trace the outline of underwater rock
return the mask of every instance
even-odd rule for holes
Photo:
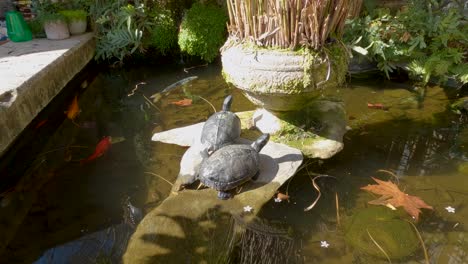
[[[345,237],[349,244],[353,246],[358,252],[381,258],[385,258],[384,253],[375,245],[376,241],[385,251],[391,259],[399,259],[408,256],[421,246],[414,229],[408,221],[401,220],[397,212],[382,206],[373,206],[359,211],[353,216],[351,220],[346,226]]]
[[[174,192],[157,207],[146,215],[137,228],[128,245],[127,249],[122,262],[135,264],[148,263],[225,263],[230,253],[229,248],[234,234],[232,224],[234,215],[247,223],[258,213],[263,205],[272,199],[278,188],[294,175],[296,171],[302,163],[303,157],[300,151],[282,144],[268,142],[260,153],[260,173],[257,180],[249,182],[243,185],[239,193],[229,200],[218,200],[216,191],[208,188],[199,190],[183,190],[179,192]],[[175,143],[191,142],[194,138],[195,144],[184,153],[185,161],[194,161],[192,155],[197,155],[201,128],[199,132],[191,130],[198,125],[174,129],[171,133],[182,135],[190,135],[190,138],[173,138],[168,142]],[[194,167],[181,169],[181,172],[196,171]],[[152,138],[168,140],[167,134],[163,137],[156,136]],[[184,177],[184,173],[179,173],[179,176]],[[245,208],[253,208],[247,212]],[[191,164],[195,166],[196,160]]]
[[[459,172],[463,174],[468,175],[468,162],[463,162],[459,164],[457,169],[458,171]]]

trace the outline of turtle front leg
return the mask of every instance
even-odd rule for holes
[[[222,200],[227,200],[233,197],[233,196],[230,192],[226,191],[219,191],[218,194],[218,198]]]
[[[258,172],[251,178],[252,181],[256,181],[258,178],[260,174],[260,171],[256,171]]]

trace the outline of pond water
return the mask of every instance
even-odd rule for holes
[[[253,110],[254,106],[239,92],[228,87],[222,78],[220,66],[213,66],[184,69],[175,66],[162,68],[137,68],[130,70],[111,70],[101,73],[83,89],[65,92],[61,99],[66,101],[36,119],[30,127],[29,140],[34,143],[34,157],[16,156],[7,158],[12,166],[2,172],[21,172],[22,179],[11,176],[1,184],[0,232],[9,231],[0,259],[6,263],[61,263],[66,256],[73,256],[74,263],[113,263],[121,257],[126,241],[134,229],[124,222],[123,202],[127,199],[146,213],[157,206],[170,194],[171,186],[167,181],[174,182],[179,169],[179,162],[186,148],[150,141],[152,133],[205,121],[212,113],[212,108],[204,99],[219,109],[225,96],[232,93],[234,97],[233,111]],[[388,263],[386,255],[398,254],[379,246],[393,243],[368,242],[391,221],[368,220],[364,211],[375,217],[382,206],[367,204],[378,197],[359,188],[373,183],[371,177],[394,182],[406,193],[420,197],[435,210],[423,209],[419,221],[414,223],[423,241],[430,263],[468,263],[468,234],[465,228],[468,224],[468,182],[467,178],[468,129],[460,116],[451,112],[448,106],[456,94],[438,87],[416,89],[406,84],[386,82],[375,79],[354,79],[335,93],[345,102],[350,131],[344,137],[345,149],[329,160],[305,160],[300,172],[279,190],[290,198],[278,203],[272,198],[259,213],[263,226],[283,232],[293,246],[294,262],[303,263]],[[410,224],[410,238],[398,233],[396,239],[416,241],[414,249],[401,253],[404,257],[393,263],[424,263],[424,251],[414,230]],[[81,160],[91,155],[96,145],[105,136],[112,136],[113,144],[105,154],[93,161],[81,164]],[[190,76],[199,76],[194,80],[178,88],[153,104],[150,97],[171,84]],[[81,112],[73,123],[62,113],[77,95]],[[333,176],[318,178],[316,182],[321,191],[321,198],[312,210],[303,212],[318,196],[310,178],[318,174]],[[189,107],[172,104],[191,96],[195,98]],[[391,218],[412,220],[399,209]],[[369,108],[367,103],[382,104],[385,109]],[[277,256],[283,253],[279,252],[265,252],[263,256]],[[448,212],[447,207],[455,208],[455,213]],[[365,230],[364,236],[354,229]]]

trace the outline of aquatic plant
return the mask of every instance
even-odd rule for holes
[[[349,16],[356,16],[359,12],[363,0],[329,0],[315,1],[307,0],[277,1],[255,0],[227,0],[229,16],[229,21],[228,30],[230,35],[243,41],[248,41],[260,46],[286,48],[295,49],[301,46],[319,49],[331,38],[341,38],[343,32],[346,19]]]
[[[199,56],[205,61],[210,62],[214,60],[219,55],[219,49],[226,39],[225,32],[226,32],[225,25],[227,17],[222,9],[214,5],[204,5],[200,3],[195,3],[187,12],[182,21],[178,38],[178,43],[180,47],[181,51],[185,52],[190,55]]]

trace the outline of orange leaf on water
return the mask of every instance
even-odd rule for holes
[[[185,98],[185,99],[177,101],[170,102],[170,104],[181,106],[188,106],[192,105],[192,99],[189,99]]]
[[[386,108],[383,104],[379,103],[374,103],[376,104],[371,103],[367,103],[367,107],[371,109],[379,109],[386,110]]]
[[[417,221],[421,212],[420,208],[433,209],[433,207],[427,204],[420,198],[416,196],[412,196],[402,192],[395,184],[389,181],[383,181],[372,177],[372,179],[378,183],[377,185],[369,185],[360,188],[366,190],[379,195],[383,195],[381,197],[368,203],[378,205],[383,205],[389,207],[403,207],[406,212],[413,217]]]
[[[282,200],[289,200],[290,196],[289,198],[289,195],[281,193],[282,192],[278,192],[277,194],[277,198],[281,199]]]

